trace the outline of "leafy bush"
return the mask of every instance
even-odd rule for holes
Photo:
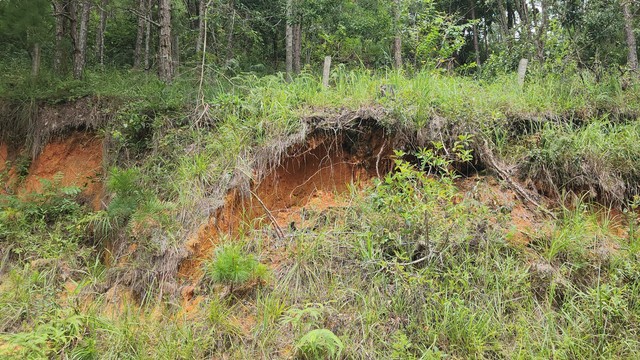
[[[455,144],[450,156],[444,156],[443,145],[435,144],[435,149],[423,149],[416,156],[420,163],[416,165],[402,159],[406,154],[402,152],[396,152],[396,171],[388,175],[378,183],[370,198],[374,208],[370,209],[372,213],[371,230],[363,234],[365,238],[361,252],[366,259],[380,259],[398,261],[409,261],[416,253],[417,248],[427,249],[442,246],[447,246],[446,242],[451,238],[457,224],[450,221],[451,217],[459,217],[459,221],[465,221],[466,217],[464,204],[453,202],[457,191],[453,181],[458,176],[452,168],[453,161],[467,161],[471,160],[471,152],[467,149],[469,137],[464,136]],[[435,178],[432,174],[441,175]]]

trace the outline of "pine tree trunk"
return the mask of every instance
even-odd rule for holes
[[[67,29],[69,37],[70,38],[73,52],[73,59],[75,62],[75,56],[78,46],[78,11],[77,0],[68,0],[66,3],[67,13],[64,15],[67,15],[68,29]]]
[[[148,21],[146,21],[145,17],[148,16],[147,7],[147,0],[139,0],[138,13],[138,19],[136,39],[134,54],[134,69],[140,69],[142,62],[143,48],[143,44],[145,32],[145,26]]]
[[[293,20],[293,0],[287,0],[286,31],[286,76],[288,81],[291,81],[293,73],[293,28],[292,24]]]
[[[206,49],[203,49],[203,44],[205,36],[206,31],[205,24],[205,18],[207,15],[208,3],[207,5],[208,0],[199,0],[198,9],[198,28],[199,32],[196,44],[196,53],[200,53],[202,51],[206,51]]]
[[[40,44],[36,42],[33,46],[32,53],[32,71],[31,73],[32,77],[37,77],[40,71],[41,59],[41,49]]]
[[[300,21],[293,26],[293,73],[297,75],[301,72],[301,51],[302,33],[302,29]]]
[[[624,25],[626,41],[628,48],[628,55],[627,66],[631,71],[636,72],[638,68],[637,45],[633,29],[633,19],[630,7],[630,0],[620,0],[623,2],[621,4],[623,13],[624,21]]]
[[[232,0],[229,3],[229,9],[231,13],[231,21],[228,28],[227,37],[226,51],[225,64],[228,64],[230,60],[234,58],[233,48],[233,44],[235,24],[236,13],[234,1]]]
[[[159,43],[159,73],[160,79],[168,83],[172,81],[174,72],[172,54],[172,38],[171,31],[172,33],[171,16],[171,0],[159,0],[159,22],[160,26]]]
[[[96,57],[98,60],[101,67],[105,66],[104,65],[104,35],[106,27],[106,21],[107,15],[106,8],[108,4],[108,0],[102,0],[101,3],[99,13],[99,22],[98,27],[96,33]]]
[[[180,36],[177,35],[173,36],[173,41],[172,45],[173,55],[172,60],[173,58],[173,66],[174,76],[176,75],[175,74],[178,70],[180,66],[180,44],[179,37]]]
[[[395,0],[395,8],[394,12],[395,24],[395,33],[393,45],[394,65],[396,69],[401,69],[403,64],[402,55],[402,46],[401,27],[400,23],[401,17],[401,9],[400,4],[401,6],[400,0]]]
[[[55,19],[55,50],[53,60],[53,68],[55,73],[61,74],[63,70],[62,68],[64,53],[64,40],[65,30],[64,26],[65,20],[65,9],[62,0],[53,0],[53,7]]]
[[[76,38],[76,44],[74,54],[74,65],[73,74],[75,79],[82,79],[83,74],[86,63],[87,37],[88,31],[88,25],[91,7],[89,0],[84,0],[81,4],[81,11]]]
[[[279,50],[278,45],[279,41],[278,30],[274,28],[274,32],[272,40],[272,47],[273,55],[272,53],[273,68],[276,69],[278,68],[279,59],[278,52]]]
[[[146,21],[145,32],[145,37],[144,44],[145,42],[144,61],[144,67],[145,71],[150,71],[150,54],[151,48],[150,50],[151,28],[151,24],[152,10],[151,12],[152,4],[152,0],[144,0],[146,3],[145,13],[148,17],[148,21]]]

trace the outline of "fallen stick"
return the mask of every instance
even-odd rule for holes
[[[494,171],[495,171],[500,179],[507,182],[514,191],[524,200],[528,202],[552,218],[557,220],[557,216],[536,201],[522,186],[512,179],[508,172],[504,169],[504,165],[498,163],[498,162],[490,148],[486,139],[484,139],[480,150],[480,155],[483,161],[487,165]]]
[[[264,203],[258,196],[256,193],[250,190],[250,192],[257,200],[258,201],[275,228],[276,229],[276,233],[279,238],[279,240],[283,240],[284,238],[284,233],[278,224],[275,218],[269,210]]]

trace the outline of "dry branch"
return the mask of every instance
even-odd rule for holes
[[[556,215],[547,209],[534,199],[533,195],[529,194],[529,191],[523,187],[514,180],[506,169],[506,166],[497,159],[490,148],[486,139],[483,139],[481,144],[479,146],[479,155],[481,160],[487,167],[495,172],[500,179],[507,182],[512,189],[525,201],[529,203],[549,216],[554,219],[557,219]]]

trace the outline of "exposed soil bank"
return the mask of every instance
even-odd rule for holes
[[[7,166],[7,162],[9,161],[8,154],[8,148],[6,144],[2,143],[0,143],[0,174],[4,172],[5,171]]]
[[[292,146],[286,151],[280,164],[269,172],[265,177],[252,185],[249,194],[244,194],[238,189],[231,190],[226,197],[224,206],[218,210],[208,223],[202,226],[195,237],[186,243],[191,255],[180,266],[179,275],[184,278],[195,279],[201,275],[200,265],[203,260],[210,258],[215,247],[225,237],[233,238],[239,236],[240,230],[246,227],[258,227],[268,224],[272,225],[277,236],[283,236],[285,231],[297,227],[304,226],[304,212],[308,210],[321,211],[340,204],[335,195],[348,192],[349,187],[365,183],[372,178],[386,174],[392,167],[392,150],[391,141],[382,128],[368,127],[362,131],[356,130],[342,130],[337,132],[324,130],[316,130],[309,135],[304,143]]]
[[[101,179],[103,164],[103,140],[92,132],[73,132],[63,137],[54,140],[45,145],[40,153],[30,165],[26,176],[23,180],[18,182],[15,173],[15,169],[10,169],[5,186],[10,188],[14,192],[21,194],[42,191],[42,179],[53,181],[57,173],[60,181],[59,186],[77,186],[81,188],[84,200],[97,210],[101,207],[100,201],[103,194],[103,185]],[[0,172],[5,171],[8,158],[7,146],[3,143],[0,147]]]

